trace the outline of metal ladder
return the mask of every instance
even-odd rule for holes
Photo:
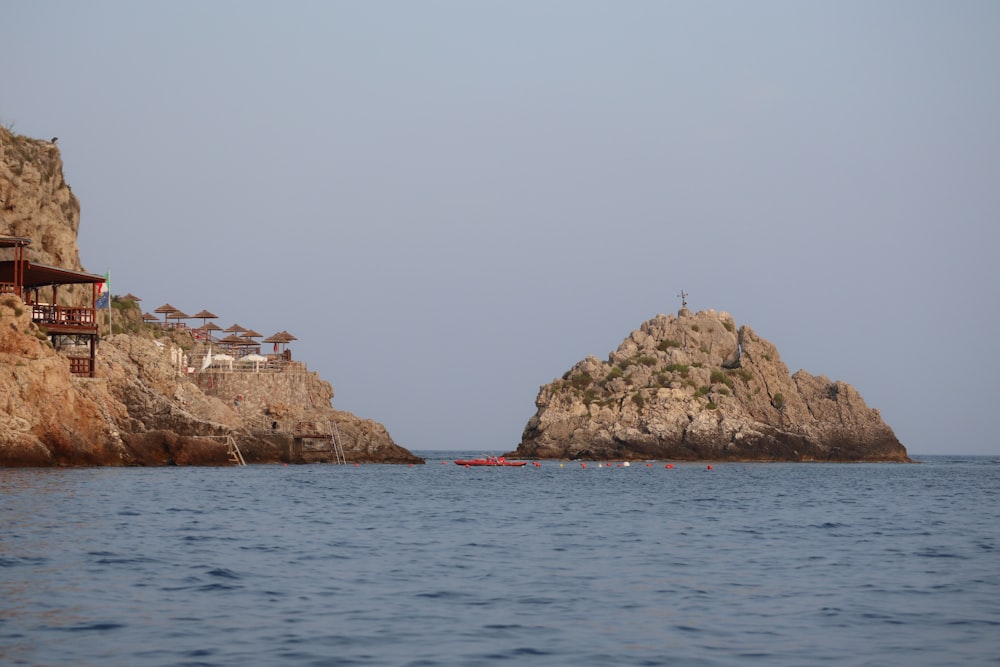
[[[334,463],[342,465],[347,465],[346,457],[342,446],[338,426],[328,420],[328,425],[330,429],[332,451],[334,459]]]
[[[245,466],[247,465],[235,439],[230,434],[226,436],[227,451],[229,458],[229,460],[238,466]]]

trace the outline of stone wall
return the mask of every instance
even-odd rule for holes
[[[213,369],[191,374],[190,378],[206,395],[216,397],[237,410],[248,426],[259,428],[277,421],[279,430],[295,430],[295,423],[323,418],[310,408],[329,407],[334,395],[333,386],[319,377],[317,373],[308,371],[303,364],[293,362],[279,372],[261,371],[221,370]]]

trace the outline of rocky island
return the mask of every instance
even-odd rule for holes
[[[657,315],[628,336],[606,361],[591,356],[579,362],[559,379],[541,387],[536,400],[537,413],[529,419],[518,448],[507,456],[539,458],[640,460],[647,459],[759,461],[909,461],[906,450],[875,409],[868,408],[859,393],[848,384],[800,371],[791,376],[774,346],[747,326],[738,327],[729,313],[707,310],[693,313],[684,306],[676,315]]]
[[[95,318],[90,284],[43,285],[29,292],[19,263],[4,255],[0,260],[7,272],[0,275],[0,466],[135,465],[231,465],[235,463],[375,462],[384,463],[423,463],[422,459],[396,444],[381,424],[332,408],[333,387],[301,362],[283,358],[267,364],[205,364],[206,341],[187,328],[146,323],[134,299],[115,298],[109,319],[104,312]],[[0,253],[25,252],[22,264],[38,271],[82,272],[77,241],[81,205],[63,178],[62,161],[55,143],[27,138],[0,127],[0,235],[9,241]],[[91,328],[102,333],[90,352],[73,356],[74,336],[54,333],[70,329],[40,316],[53,313],[89,314]]]

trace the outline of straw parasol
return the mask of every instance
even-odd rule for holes
[[[202,310],[191,317],[195,318],[199,318],[203,320],[203,324],[201,328],[204,329],[206,325],[208,319],[217,319],[218,316],[206,310]]]
[[[240,337],[244,339],[244,346],[248,349],[253,349],[254,351],[259,353],[260,349],[260,343],[253,338],[261,338],[262,335],[254,330],[248,329],[241,333]]]
[[[208,342],[212,342],[212,331],[222,331],[222,328],[213,322],[209,322],[201,328],[205,331],[206,339]]]
[[[268,337],[263,340],[264,343],[269,343],[273,344],[274,353],[278,353],[278,345],[283,342],[281,338],[277,333]]]
[[[283,352],[284,350],[284,346],[288,343],[297,339],[296,337],[286,331],[281,331],[270,336],[262,341],[266,343],[271,343],[275,345],[275,350],[277,353],[277,346],[280,345]]]
[[[160,318],[156,315],[147,312],[142,315],[143,322],[147,323],[158,322]]]
[[[174,319],[178,322],[174,325],[180,328],[181,320],[184,319],[191,319],[191,316],[179,310],[174,311],[166,314],[165,317],[167,319]]]
[[[142,299],[130,293],[128,293],[118,299],[121,301],[129,301],[138,302]]]
[[[232,350],[241,345],[246,341],[233,332],[230,335],[217,341],[220,345],[225,347],[230,350]]]
[[[166,325],[167,314],[177,312],[177,309],[168,303],[165,303],[159,307],[154,310],[155,313],[159,313],[164,315],[164,325]]]
[[[202,331],[207,340],[210,335],[207,326],[207,320],[217,318],[218,316],[204,309],[192,316],[194,318],[198,318],[202,319],[202,326],[197,329]]]

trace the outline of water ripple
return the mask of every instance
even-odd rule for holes
[[[1000,539],[1000,466],[954,457],[919,465],[717,465],[711,475],[698,465],[587,469],[545,464],[538,469],[477,471],[431,462],[425,467],[254,466],[244,469],[143,469],[0,472],[0,663],[16,665],[464,665],[621,665],[982,664],[997,653],[1000,589],[994,554]]]

